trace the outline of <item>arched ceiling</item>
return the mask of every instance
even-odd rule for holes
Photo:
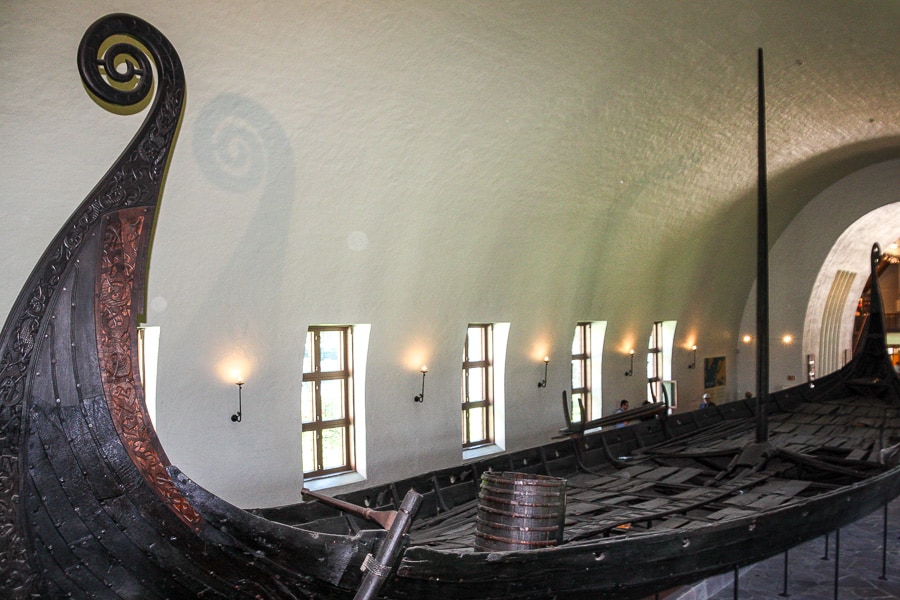
[[[69,4],[6,0],[0,10],[0,237],[0,314],[5,314],[45,243],[130,139],[142,117],[111,117],[90,103],[74,69],[75,50],[85,28],[107,11],[131,12],[154,24],[174,43],[186,68],[189,96],[154,238],[147,320],[163,327],[161,396],[194,399],[176,415],[160,404],[164,441],[173,461],[209,474],[209,464],[230,459],[210,448],[232,431],[193,427],[216,412],[221,395],[211,365],[236,348],[253,358],[263,390],[289,417],[270,423],[263,439],[294,440],[288,403],[296,392],[290,373],[309,323],[348,322],[372,324],[368,390],[374,415],[390,415],[396,391],[407,379],[403,361],[415,348],[428,363],[436,396],[458,394],[457,365],[465,322],[510,321],[509,396],[526,407],[509,413],[512,446],[545,437],[559,419],[534,392],[532,356],[566,353],[575,320],[606,320],[609,352],[646,338],[653,320],[678,320],[677,345],[693,335],[703,352],[731,353],[755,274],[756,120],[756,52],[763,47],[766,61],[770,240],[772,245],[816,196],[859,170],[900,156],[900,3],[895,0],[730,1],[628,0],[530,2],[421,0],[389,3],[278,0],[225,3],[209,0],[184,3],[90,0]],[[422,471],[456,451],[457,408],[429,404],[414,462]],[[385,447],[400,435],[401,424],[384,417],[369,426],[369,443]],[[615,377],[604,384],[610,397],[643,394],[643,383]],[[564,360],[551,362],[551,388],[565,385]],[[676,372],[685,395],[696,396],[702,383]],[[223,470],[205,483],[238,487]],[[618,374],[625,358],[611,355],[604,364]]]
[[[254,134],[291,146],[290,160],[266,163],[269,174],[291,183],[297,211],[307,217],[324,201],[336,212],[318,211],[325,223],[347,215],[340,239],[368,224],[397,230],[410,244],[398,255],[397,271],[408,274],[424,263],[434,273],[453,269],[441,257],[491,254],[503,258],[527,236],[536,251],[535,262],[508,282],[528,281],[564,262],[582,273],[568,280],[597,310],[616,309],[640,291],[668,305],[686,303],[698,285],[721,289],[730,279],[709,279],[711,271],[739,275],[738,285],[746,289],[755,186],[755,49],[766,50],[771,229],[775,237],[812,196],[854,169],[900,154],[898,4],[893,0],[853,3],[836,0],[809,2],[634,2],[472,3],[420,2],[387,6],[314,2],[261,2],[248,21],[245,10],[202,1],[177,8],[125,1],[115,8],[143,15],[176,40],[188,66],[191,102],[185,122],[187,137],[204,117],[240,118],[239,106],[221,103],[226,92],[269,113],[271,124]],[[8,181],[4,197],[16,197],[31,178],[28,123],[84,119],[83,97],[74,109],[57,107],[81,89],[22,102],[34,71],[14,68],[22,56],[40,56],[41,66],[60,64],[70,80],[69,56],[48,54],[46,48],[69,48],[83,26],[103,11],[102,2],[83,2],[73,11],[18,1],[5,4],[1,52],[6,93],[2,100],[6,166],[20,177]],[[465,224],[471,215],[479,223],[464,244],[437,243],[450,221]],[[42,42],[17,39],[16,28],[35,21],[38,11],[47,25]],[[622,283],[619,301],[607,293],[610,279]],[[210,159],[210,148],[196,147],[199,164]],[[106,118],[93,113],[85,126],[93,129]],[[716,300],[734,304],[730,291]],[[398,221],[414,224],[415,230],[395,226]],[[647,279],[662,284],[648,291]],[[210,181],[227,188],[227,179]]]

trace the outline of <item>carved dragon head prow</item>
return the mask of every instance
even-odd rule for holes
[[[143,310],[146,264],[152,225],[184,107],[185,79],[181,62],[171,43],[151,24],[128,14],[111,14],[90,25],[78,47],[78,68],[89,94],[113,112],[124,112],[121,107],[143,110],[152,96],[153,102],[138,132],[108,171],[72,214],[43,254],[17,298],[0,335],[0,459],[0,529],[6,532],[7,550],[0,564],[0,578],[11,582],[6,589],[21,590],[24,598],[35,589],[35,568],[29,546],[35,524],[27,508],[37,488],[29,479],[29,453],[38,449],[53,418],[65,424],[76,414],[90,429],[97,399],[103,396],[117,434],[142,478],[185,524],[196,530],[202,522],[168,477],[167,462],[147,413],[137,366],[136,318]],[[92,346],[91,352],[82,352],[82,346]]]

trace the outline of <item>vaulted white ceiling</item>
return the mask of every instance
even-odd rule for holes
[[[292,457],[296,359],[308,323],[372,323],[368,391],[373,403],[369,445],[388,445],[405,430],[390,416],[415,385],[414,370],[427,359],[436,396],[453,399],[458,392],[457,366],[466,322],[510,321],[509,390],[523,412],[509,411],[511,447],[543,441],[559,422],[557,401],[534,393],[535,363],[546,353],[564,359],[576,320],[607,320],[604,392],[609,399],[643,394],[643,383],[620,378],[627,346],[644,344],[653,320],[678,320],[677,344],[695,340],[704,355],[727,355],[732,361],[755,274],[757,48],[765,49],[771,245],[816,197],[862,169],[900,157],[900,3],[893,0],[736,1],[372,2],[288,1],[182,3],[92,0],[66,4],[7,0],[0,9],[0,260],[0,309],[8,308],[44,245],[130,139],[142,116],[112,117],[89,101],[75,71],[75,50],[85,27],[106,12],[129,11],[151,22],[174,43],[186,68],[188,102],[155,235],[147,321],[162,326],[161,434],[176,462],[208,474],[205,483],[240,497],[243,473],[215,472],[223,439],[251,448],[249,464],[272,482],[294,467],[295,457],[276,467],[256,436],[263,431],[284,456]],[[246,387],[251,407],[254,385],[273,410],[263,430],[233,430],[218,413],[226,389],[216,369],[238,355],[256,370]],[[446,464],[457,452],[458,407],[425,404],[411,460],[418,467]],[[806,234],[823,222],[832,239],[873,208],[849,192],[843,222],[825,213],[803,221]],[[881,203],[896,201],[897,169],[880,169]],[[703,384],[680,366],[675,373],[686,396],[698,396]],[[565,360],[551,362],[551,389],[566,386]],[[792,266],[813,280],[825,257]]]

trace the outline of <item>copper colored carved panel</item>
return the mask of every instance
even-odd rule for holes
[[[109,218],[105,228],[97,294],[97,331],[101,379],[115,428],[127,452],[146,482],[187,525],[196,530],[201,525],[201,518],[175,486],[165,468],[168,461],[153,432],[153,427],[143,401],[143,391],[137,384],[136,343],[132,311],[134,280],[137,268],[137,259],[142,237],[148,233],[144,230],[146,209],[138,208],[118,212]]]

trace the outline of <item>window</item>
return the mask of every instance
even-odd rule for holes
[[[354,470],[351,400],[352,394],[352,339],[350,326],[312,326],[308,329],[303,362],[303,380],[301,393],[302,451],[305,477],[316,477]]]
[[[140,379],[143,387],[145,399],[145,405],[153,426],[158,429],[156,418],[156,392],[160,327],[143,325],[138,327],[137,332],[138,359]]]
[[[493,347],[492,324],[470,324],[467,329],[463,359],[462,396],[462,444],[465,449],[493,443],[493,371],[492,367]]]
[[[591,417],[591,361],[590,356],[591,350],[591,327],[589,322],[577,323],[572,343],[571,372],[571,399],[570,414],[573,422],[589,421]],[[582,414],[581,407],[583,407],[586,414]]]
[[[648,345],[647,372],[648,385],[647,400],[651,402],[665,402],[669,393],[669,388],[666,388],[666,384],[671,378],[671,360],[677,321],[656,321],[653,325]],[[673,399],[669,398],[667,402],[671,403]]]

